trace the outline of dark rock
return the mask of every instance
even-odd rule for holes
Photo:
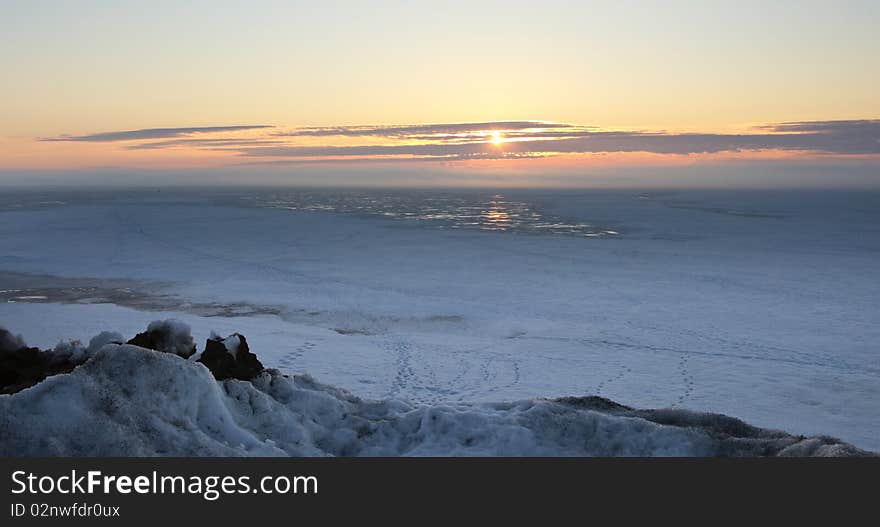
[[[150,324],[145,332],[139,333],[127,342],[129,344],[157,351],[171,353],[187,358],[195,354],[196,348],[191,335],[189,326],[178,321],[169,319],[162,321],[155,321]]]
[[[57,356],[49,351],[42,351],[35,347],[27,347],[21,339],[13,335],[7,330],[0,328],[0,394],[8,394],[15,393],[38,383],[50,376],[71,371],[79,364],[66,356]]]
[[[21,337],[12,333],[4,328],[0,327],[0,354],[9,351],[14,351],[27,346]]]
[[[260,374],[265,369],[255,355],[249,351],[249,347],[244,336],[239,333],[235,333],[226,339],[217,336],[207,339],[205,347],[198,361],[206,366],[212,373],[217,380],[233,378],[241,380],[250,380]],[[233,349],[227,349],[227,342]]]
[[[557,402],[582,409],[602,411],[606,412],[615,411],[628,411],[633,410],[633,408],[623,405],[609,399],[599,396],[567,396],[554,399]]]
[[[152,331],[146,331],[138,334],[126,343],[147,349],[159,351],[161,346],[160,343],[161,339],[160,335]]]

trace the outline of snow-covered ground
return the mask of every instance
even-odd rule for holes
[[[275,370],[264,370],[246,381],[236,379],[217,381],[206,366],[170,352],[159,352],[134,346],[109,343],[106,333],[89,343],[88,349],[72,346],[90,359],[68,374],[58,374],[13,395],[0,396],[0,430],[4,431],[0,455],[7,456],[551,456],[862,456],[870,454],[833,438],[793,436],[779,431],[757,429],[731,417],[680,410],[636,410],[599,398],[534,399],[508,403],[413,405],[394,399],[373,401],[360,399],[343,390],[319,383],[307,375],[285,375]],[[188,353],[192,341],[185,324],[164,322],[150,327],[173,327],[177,335],[162,338],[165,343]]]
[[[698,192],[652,194],[585,192],[511,194],[552,216],[584,221],[621,234],[597,238],[433,228],[424,221],[390,220],[371,216],[257,207],[232,195],[220,199],[192,194],[107,197],[97,200],[58,196],[64,203],[0,211],[0,271],[91,279],[97,289],[109,278],[139,284],[156,303],[137,306],[51,302],[54,293],[3,292],[10,301],[0,304],[0,323],[34,345],[49,347],[62,339],[84,339],[108,329],[132,336],[154,319],[176,317],[191,325],[200,346],[212,329],[222,334],[241,332],[266,366],[310,375],[368,398],[397,398],[420,404],[509,401],[541,397],[600,395],[634,407],[678,407],[729,414],[760,426],[807,434],[830,434],[866,449],[880,450],[880,241],[880,199],[877,194]],[[206,310],[205,306],[251,305],[250,316]]]

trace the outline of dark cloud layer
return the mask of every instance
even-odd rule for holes
[[[405,137],[416,135],[459,134],[490,130],[517,130],[567,128],[572,125],[560,123],[551,123],[539,121],[491,121],[489,122],[433,124],[399,125],[372,125],[300,128],[290,132],[280,132],[274,135],[294,137],[299,136],[352,136]]]
[[[189,139],[185,138],[132,144],[124,148],[131,150],[157,150],[183,146],[196,147],[204,149],[237,147],[284,144],[284,142],[279,140],[252,138],[221,138]]]
[[[810,121],[788,122],[774,124],[762,126],[761,128],[777,132],[819,132],[840,133],[861,132],[873,130],[876,131],[880,125],[880,120],[837,120],[833,121]]]
[[[195,127],[179,128],[158,128],[123,131],[107,132],[78,136],[60,136],[40,139],[44,141],[67,141],[90,142],[103,142],[126,141],[171,138],[200,133],[209,133],[237,131],[265,128],[270,128],[270,125],[241,125],[239,126]]]
[[[502,153],[507,155],[618,152],[646,152],[664,154],[691,154],[754,150],[779,150],[806,151],[828,154],[880,154],[880,120],[832,121],[784,123],[759,127],[759,133],[745,134],[683,134],[636,132],[602,132],[561,124],[528,132],[514,131],[504,133],[505,139],[518,139],[497,145],[487,140],[442,141],[425,144],[406,144],[351,146],[283,146],[251,147],[240,149],[241,154],[248,156],[298,158],[307,157],[390,156],[430,156],[470,158],[476,156],[496,156]],[[468,127],[455,128],[462,132],[484,130],[485,123],[475,123]],[[408,138],[428,139],[422,127],[414,126],[408,128],[420,134]],[[438,129],[445,125],[429,125]]]
[[[465,123],[395,125],[372,125],[302,128],[291,131],[270,131],[256,136],[210,137],[190,135],[272,128],[265,125],[150,129],[58,137],[44,140],[100,142],[130,141],[126,148],[134,150],[153,150],[182,147],[227,151],[251,158],[274,158],[284,160],[331,160],[379,157],[414,161],[460,159],[515,158],[584,153],[643,152],[661,154],[695,154],[737,151],[780,150],[835,155],[880,155],[880,120],[859,120],[786,122],[759,126],[750,133],[733,134],[630,131],[602,131],[594,127],[538,121],[497,121]],[[377,144],[343,145],[345,137],[378,138]],[[297,144],[297,137],[326,138],[316,145]],[[503,143],[493,142],[493,131],[501,134]]]

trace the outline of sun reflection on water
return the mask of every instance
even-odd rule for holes
[[[484,221],[484,230],[505,230],[510,227],[511,217],[510,213],[504,209],[505,202],[494,199],[489,202],[488,210],[484,210],[480,216]]]
[[[293,191],[288,193],[273,193],[267,196],[255,197],[253,201],[259,206],[293,210],[331,212],[375,216],[398,220],[407,220],[420,222],[429,227],[444,229],[464,229],[525,234],[562,235],[594,238],[620,235],[618,231],[601,228],[590,223],[569,220],[542,212],[536,205],[516,199],[510,199],[501,194],[487,195],[474,194],[401,192],[389,193],[306,191]]]

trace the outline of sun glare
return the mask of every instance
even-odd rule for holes
[[[501,132],[497,131],[493,131],[491,135],[491,139],[494,144],[498,145],[504,142],[503,136],[502,136]]]

